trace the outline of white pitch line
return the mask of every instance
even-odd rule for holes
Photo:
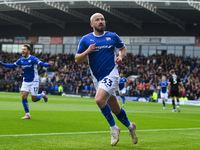
[[[30,136],[38,136],[53,135],[68,135],[83,134],[90,134],[105,133],[110,133],[110,131],[92,131],[90,132],[76,132],[60,133],[47,133],[31,134],[23,134],[7,135],[0,135],[0,137],[15,137]],[[200,130],[200,128],[179,128],[175,129],[157,129],[137,130],[137,132],[153,132],[162,131],[166,131],[181,130]],[[124,131],[120,131],[123,132],[129,132],[126,130],[122,130]]]

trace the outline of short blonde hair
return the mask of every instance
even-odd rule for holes
[[[92,22],[93,17],[98,14],[102,15],[103,16],[101,13],[94,13],[90,18],[90,22]]]

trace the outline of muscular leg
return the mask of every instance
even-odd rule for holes
[[[29,93],[25,91],[22,91],[22,102],[24,109],[27,115],[28,113],[29,115],[29,108],[27,98]],[[38,100],[37,101],[38,97],[39,96],[35,96],[31,95],[31,98],[33,102],[37,102]]]
[[[43,98],[44,94],[42,93],[40,94],[39,94],[36,96],[31,95],[31,98],[33,102],[35,102],[39,101]]]
[[[22,102],[24,109],[27,115],[28,113],[29,115],[29,108],[27,98],[29,93],[25,91],[23,91],[21,92],[22,98]]]
[[[108,103],[112,111],[115,115],[117,115],[121,112],[121,108],[117,99],[116,96],[111,96],[108,101],[107,103]]]
[[[95,99],[96,103],[99,107],[101,110],[104,106],[105,108],[106,103],[107,105],[107,100],[109,97],[108,91],[107,93],[105,90],[104,90],[100,88],[99,87],[96,93]]]
[[[117,117],[119,121],[127,127],[130,133],[133,142],[135,145],[138,141],[138,138],[136,132],[135,134],[136,124],[134,123],[130,123],[126,115],[126,112],[125,112],[122,107],[121,109],[119,103],[116,97],[117,96],[110,96],[109,98],[109,94],[105,91],[104,90],[99,88],[96,95],[95,100],[97,104],[101,110],[103,114],[107,120],[110,125],[111,131],[111,146],[116,145],[119,140],[119,134],[120,130],[119,129],[115,124],[114,118],[113,118],[112,114],[112,112],[113,112]],[[116,142],[116,138],[113,137],[116,137],[118,135],[117,141]],[[113,122],[113,127],[112,125]],[[107,100],[108,98],[108,102]],[[118,134],[117,132],[118,130]],[[114,135],[116,136],[113,136]]]
[[[95,98],[96,103],[101,110],[102,113],[108,122],[110,126],[111,130],[116,130],[118,129],[115,123],[114,117],[113,117],[110,106],[107,103],[107,99],[109,98],[109,94],[104,90],[100,88],[98,88]]]
[[[22,99],[27,99],[28,97],[29,92],[23,91],[21,93]]]
[[[130,131],[133,127],[128,118],[124,109],[120,107],[119,103],[116,96],[111,96],[108,101],[108,103],[112,111],[117,117],[119,121],[123,124],[124,124]]]
[[[31,98],[33,102],[37,102],[37,96],[35,96],[31,95]]]

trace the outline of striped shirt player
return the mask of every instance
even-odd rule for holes
[[[114,118],[112,114],[112,110],[117,117],[130,131],[133,143],[137,144],[137,136],[135,132],[136,126],[134,123],[130,123],[127,116],[125,111],[120,107],[117,99],[115,94],[115,90],[118,86],[119,82],[119,74],[117,68],[117,64],[121,63],[126,51],[126,48],[124,44],[116,33],[105,31],[106,26],[104,16],[99,13],[94,13],[90,19],[91,23],[90,24],[94,32],[83,36],[80,42],[75,59],[76,63],[82,63],[87,56],[89,65],[93,79],[94,85],[97,91],[96,92],[95,100],[102,113],[105,117],[109,124],[111,129],[111,146],[115,146],[119,140],[120,129],[116,126]],[[119,49],[119,55],[117,58],[115,52],[115,48]]]
[[[34,56],[30,55],[30,53],[31,49],[29,45],[25,44],[22,49],[22,57],[18,59],[15,63],[11,64],[7,64],[0,61],[1,65],[5,67],[11,68],[15,68],[16,67],[21,66],[23,70],[23,80],[21,90],[22,98],[22,102],[24,109],[26,113],[25,117],[22,117],[22,119],[30,119],[31,117],[29,112],[29,108],[27,99],[29,92],[31,95],[32,101],[35,102],[39,101],[42,97],[46,103],[48,99],[44,91],[40,94],[38,94],[39,87],[38,70],[38,65],[45,67],[48,67],[54,64],[53,63],[51,60],[50,63],[44,63]]]

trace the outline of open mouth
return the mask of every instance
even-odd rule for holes
[[[102,24],[100,24],[99,27],[104,27],[104,25]]]

